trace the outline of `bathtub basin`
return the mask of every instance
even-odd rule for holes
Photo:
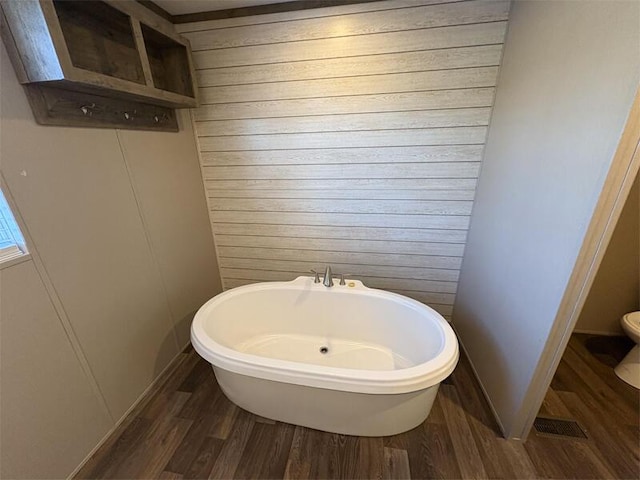
[[[192,322],[191,341],[196,351],[211,364],[221,389],[231,401],[248,411],[267,418],[335,433],[365,436],[391,435],[412,429],[424,421],[429,413],[441,381],[451,374],[457,363],[459,354],[457,338],[445,319],[434,310],[407,297],[366,287],[360,281],[348,281],[346,286],[335,285],[330,288],[314,283],[312,277],[299,277],[291,282],[266,282],[235,288],[216,296],[200,308]]]

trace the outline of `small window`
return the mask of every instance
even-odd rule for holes
[[[26,247],[24,239],[15,220],[3,193],[0,190],[0,263],[17,258],[28,253]]]

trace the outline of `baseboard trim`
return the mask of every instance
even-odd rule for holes
[[[188,342],[180,349],[178,353],[150,384],[141,394],[113,426],[91,450],[67,478],[67,480],[73,479],[93,456],[111,437],[124,423],[128,416],[137,408],[142,405],[144,400],[151,396],[154,393],[167,381],[170,376],[186,359],[183,351],[191,344]]]
[[[625,334],[622,330],[616,331],[600,331],[585,329],[581,329],[577,328],[572,332],[574,333],[594,335],[603,336],[625,336]]]
[[[481,380],[468,352],[462,341],[460,336],[456,330],[454,323],[449,323],[454,330],[458,339],[458,342],[468,360],[470,366],[475,379],[478,383],[485,399],[486,400],[500,430],[504,438],[507,438],[505,433],[505,429],[495,408],[490,398],[482,381]],[[514,440],[519,441],[519,438],[509,438],[509,440]]]

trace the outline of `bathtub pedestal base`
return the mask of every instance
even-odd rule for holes
[[[419,391],[399,394],[370,394],[349,392],[304,386],[246,376],[213,367],[218,382],[223,392],[233,403],[250,412],[266,418],[334,433],[359,436],[385,436],[398,434],[412,429],[421,424],[427,418],[436,396],[439,384]]]

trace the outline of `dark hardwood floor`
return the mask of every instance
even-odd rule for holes
[[[612,368],[630,346],[625,340],[574,334],[540,412],[543,416],[575,419],[587,433],[588,439],[554,438],[532,432],[526,442],[506,441],[500,434],[466,359],[462,358],[453,375],[442,384],[431,414],[425,423],[406,433],[386,438],[360,438],[326,433],[261,418],[240,409],[227,400],[218,387],[210,367],[192,350],[183,353],[176,367],[154,393],[147,397],[82,468],[76,478],[263,478],[267,479],[298,478],[432,478],[436,479],[483,478],[523,479],[528,478],[640,478],[639,392],[616,378]]]

